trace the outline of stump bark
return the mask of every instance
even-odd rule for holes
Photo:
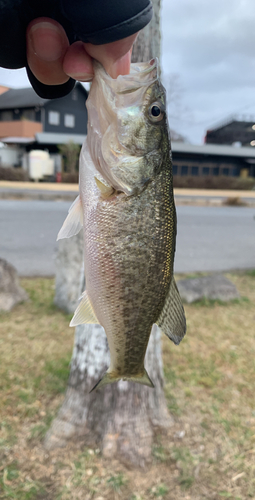
[[[55,291],[54,304],[61,309],[68,313],[73,313],[76,309],[81,287],[81,278],[83,281],[83,273],[81,273],[81,269],[83,269],[83,236],[82,231],[80,233],[71,238],[57,241],[57,253],[55,261]]]
[[[158,327],[154,325],[147,351],[145,363],[146,368],[155,385],[153,389],[130,382],[122,381],[105,387],[90,394],[91,389],[109,365],[109,354],[106,336],[102,327],[98,325],[81,325],[76,328],[74,349],[71,365],[71,371],[64,403],[46,436],[45,445],[47,449],[64,446],[69,441],[83,441],[86,445],[99,447],[106,458],[118,457],[124,464],[144,467],[151,459],[151,451],[154,437],[156,433],[168,430],[172,423],[172,419],[168,413],[163,388],[163,372],[161,352],[161,333]]]
[[[0,311],[9,311],[17,304],[28,300],[28,296],[24,289],[19,285],[18,273],[17,272],[13,265],[8,262],[4,259],[0,258]]]

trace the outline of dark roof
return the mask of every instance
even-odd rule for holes
[[[238,130],[242,129],[246,130],[254,125],[255,121],[254,120],[250,121],[238,120],[232,120],[221,124],[220,125],[213,128],[208,129],[208,132],[224,130],[228,129],[231,130]]]
[[[255,158],[255,147],[247,146],[249,147],[236,147],[228,145],[216,144],[210,144],[196,145],[179,142],[171,142],[171,148],[173,153],[180,153],[197,154],[206,155],[235,157],[246,158]]]
[[[9,90],[0,95],[0,109],[27,108],[29,107],[42,106],[51,99],[44,99],[38,96],[31,86],[30,88],[12,89]],[[78,81],[75,88],[79,88],[88,96],[86,89]]]
[[[0,109],[21,108],[29,107],[40,106],[47,102],[47,99],[43,99],[37,95],[33,88],[24,88],[22,89],[11,89],[7,91],[0,95]]]

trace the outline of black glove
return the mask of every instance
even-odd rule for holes
[[[74,86],[75,82],[71,77],[65,84],[52,86],[43,84],[37,80],[27,65],[26,52],[26,30],[29,23],[38,17],[49,17],[60,23],[66,31],[70,44],[78,40],[95,44],[102,44],[112,42],[127,37],[143,28],[150,20],[152,16],[152,6],[149,0],[35,0],[0,0],[0,66],[11,69],[26,67],[29,79],[34,89],[38,95],[44,98],[54,98],[61,97],[69,93]]]

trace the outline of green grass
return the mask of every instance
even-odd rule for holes
[[[250,270],[246,271],[246,275],[251,277],[255,277],[255,269]]]
[[[33,426],[30,431],[30,439],[31,441],[35,440],[39,440],[39,441],[43,440],[44,437],[50,426],[55,415],[53,413],[47,412],[43,418],[40,423]]]
[[[114,475],[110,477],[107,481],[107,482],[111,487],[113,490],[118,491],[126,484],[126,480],[121,472],[120,474]]]
[[[0,476],[0,499],[27,500],[38,500],[44,493],[44,488],[39,482],[33,481],[23,477],[20,482],[20,472],[18,464],[15,461],[5,468]]]
[[[63,393],[66,389],[67,383],[69,377],[70,369],[70,353],[66,357],[58,359],[56,362],[52,361],[46,361],[44,369],[45,369],[45,376],[46,390],[54,395],[55,394]]]
[[[172,457],[179,465],[180,470],[179,483],[183,489],[187,489],[191,487],[194,481],[193,471],[194,465],[194,458],[191,454],[189,449],[186,447],[177,447],[179,448],[174,448],[172,453]]]
[[[151,489],[151,491],[152,495],[156,498],[164,498],[167,494],[169,492],[169,488],[163,483]]]
[[[197,307],[214,307],[218,305],[220,306],[227,307],[231,304],[232,305],[234,304],[241,305],[244,303],[248,303],[249,299],[246,297],[242,297],[234,299],[230,301],[225,301],[218,299],[210,299],[203,297],[205,298],[198,300],[191,304]]]
[[[242,298],[227,304],[216,301],[205,301],[185,306],[188,327],[186,336],[178,348],[164,336],[162,341],[165,381],[165,394],[168,408],[174,418],[172,427],[164,435],[156,434],[152,452],[152,466],[143,471],[127,469],[116,460],[109,460],[101,456],[99,445],[96,452],[81,442],[71,443],[67,448],[46,453],[43,444],[44,437],[61,404],[68,381],[73,343],[73,330],[68,327],[68,316],[53,306],[54,282],[50,279],[25,279],[21,283],[30,296],[30,302],[18,305],[11,312],[0,315],[0,500],[78,500],[82,498],[90,500],[152,500],[158,499],[175,500],[181,498],[228,498],[232,500],[255,498],[255,403],[254,395],[255,379],[255,269],[247,272],[226,275],[237,287]]]

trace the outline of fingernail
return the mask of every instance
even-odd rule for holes
[[[62,57],[65,50],[64,38],[61,31],[57,27],[50,23],[46,22],[42,22],[32,26],[28,36],[35,54],[41,59],[48,62],[57,60]]]
[[[72,72],[68,73],[66,72],[67,75],[76,80],[83,82],[91,82],[93,79],[94,75],[92,74],[76,74]]]
[[[131,54],[130,50],[129,52],[119,59],[114,63],[107,68],[105,68],[106,70],[112,78],[116,79],[119,75],[126,75],[130,73]]]

